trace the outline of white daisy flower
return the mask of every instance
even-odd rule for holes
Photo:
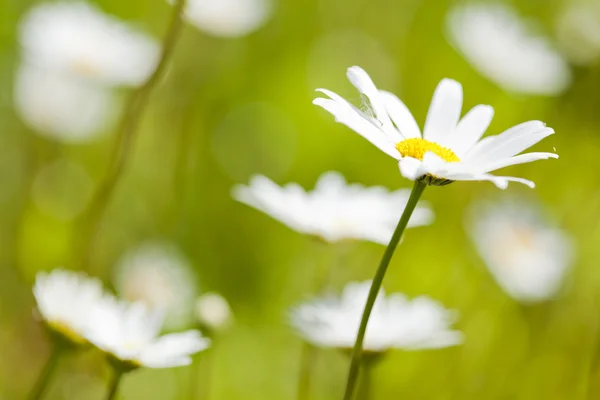
[[[450,329],[456,318],[456,313],[446,309],[439,303],[425,296],[420,296],[410,301],[404,294],[397,293],[386,296],[382,288],[377,298],[368,324],[364,342],[364,349],[368,352],[383,352],[392,348],[411,350],[448,347],[463,343],[463,333]],[[330,297],[318,298],[298,306],[291,312],[291,324],[306,341],[318,346],[350,350],[354,346],[364,307],[371,285],[370,281],[359,283],[350,283],[344,289],[340,298]]]
[[[79,143],[88,141],[98,136],[112,121],[115,114],[114,109],[113,97],[109,90],[90,83],[80,78],[68,76],[30,65],[22,65],[17,73],[14,91],[16,109],[23,121],[40,135],[68,143]]]
[[[205,293],[196,300],[196,316],[199,324],[212,332],[217,332],[226,329],[231,323],[233,319],[233,315],[230,307],[226,299],[222,296],[216,293]]]
[[[557,42],[560,48],[569,60],[574,63],[580,65],[586,65],[596,62],[600,57],[600,9],[597,3],[574,3],[566,4],[565,9],[560,12],[557,18],[555,30],[556,29]]]
[[[122,86],[136,86],[141,84],[154,70],[158,60],[159,46],[155,41],[146,35],[132,29],[127,25],[111,16],[106,15],[96,7],[84,2],[57,2],[40,4],[26,14],[20,26],[20,40],[26,60],[36,65],[71,75],[89,78],[109,85]]]
[[[150,310],[163,312],[165,317],[164,326],[168,330],[180,329],[191,326],[194,316],[194,303],[196,296],[195,278],[189,264],[175,247],[166,243],[154,242],[148,242],[130,250],[120,260],[115,271],[115,286],[118,294],[127,301],[144,303]]]
[[[366,112],[354,106],[338,95],[326,89],[317,89],[331,98],[317,98],[313,102],[331,113],[337,121],[354,130],[384,152],[399,161],[400,173],[410,180],[419,180],[431,185],[444,185],[458,180],[469,181],[487,180],[504,190],[510,181],[517,181],[534,188],[534,183],[520,178],[490,175],[491,171],[512,165],[526,163],[541,159],[558,158],[556,154],[539,152],[518,154],[555,132],[540,121],[529,121],[513,127],[498,135],[481,139],[493,116],[493,108],[486,105],[477,105],[460,119],[463,96],[462,87],[458,82],[448,79],[442,80],[435,91],[422,133],[413,116],[401,100],[391,93],[378,90],[365,71],[356,66],[348,69],[348,78],[357,89],[368,98],[369,107]]]
[[[573,256],[572,241],[564,231],[549,224],[540,214],[539,207],[522,202],[506,202],[494,204],[481,204],[474,206],[467,224],[467,230],[479,253],[499,285],[511,296],[521,302],[539,302],[553,297],[558,291],[571,264]]]
[[[273,217],[298,232],[316,236],[330,242],[335,242],[347,239],[366,240],[382,244],[388,244],[398,220],[407,203],[411,191],[405,190],[389,191],[382,187],[365,187],[359,184],[347,184],[342,175],[336,172],[327,172],[320,177],[311,193],[294,183],[281,187],[264,176],[256,176],[251,179],[249,186],[239,185],[233,188],[233,197],[237,200],[253,207]],[[416,208],[409,223],[409,227],[425,225],[432,222],[433,214],[427,205],[421,205]]]
[[[40,316],[51,331],[74,344],[80,345],[87,343],[87,336],[94,325],[94,310],[102,304],[106,298],[101,281],[83,274],[65,270],[57,269],[49,273],[39,272],[36,276],[33,293],[37,303],[37,309]]]
[[[185,16],[187,20],[201,30],[211,35],[221,37],[241,37],[251,33],[261,27],[267,21],[271,14],[272,8],[272,0],[188,0],[185,12]],[[172,5],[175,0],[168,0]]]
[[[150,310],[141,303],[124,303],[106,301],[103,307],[97,309],[95,315],[95,327],[88,336],[88,341],[106,353],[110,360],[126,370],[142,367],[157,368],[166,368],[189,365],[192,361],[191,356],[207,348],[210,344],[210,340],[203,337],[199,331],[193,330],[159,336],[163,324],[163,313]]]
[[[527,21],[522,20],[515,10],[508,5],[499,3],[481,4],[456,5],[448,14],[446,23],[449,42],[482,74],[502,88],[510,92],[540,95],[557,95],[564,91],[571,83],[571,73],[567,64],[560,54],[553,49],[549,41],[537,31],[533,25]]]

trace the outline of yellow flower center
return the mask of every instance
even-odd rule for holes
[[[450,149],[442,146],[434,142],[419,138],[409,138],[411,139],[406,139],[396,144],[396,149],[398,150],[402,157],[411,157],[422,161],[426,152],[432,152],[447,162],[459,162],[460,158]]]

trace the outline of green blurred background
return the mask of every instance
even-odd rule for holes
[[[392,263],[384,285],[388,291],[430,295],[462,314],[457,326],[467,335],[464,345],[442,350],[411,352],[392,351],[376,369],[373,398],[436,399],[584,399],[591,364],[600,335],[599,289],[600,145],[600,65],[573,66],[573,83],[564,94],[552,98],[507,94],[476,71],[446,42],[443,19],[451,2],[415,0],[279,0],[267,25],[243,39],[214,38],[186,24],[167,77],[153,94],[126,171],[107,212],[90,270],[111,285],[114,264],[132,247],[149,240],[173,242],[193,265],[200,291],[217,290],[229,300],[235,314],[235,325],[218,339],[209,353],[198,355],[199,368],[136,371],[125,379],[121,396],[126,399],[188,399],[192,377],[200,389],[210,371],[210,399],[295,399],[301,343],[285,322],[288,308],[315,292],[317,277],[326,268],[336,268],[333,286],[340,288],[349,281],[371,278],[384,247],[367,243],[326,245],[303,236],[230,198],[231,185],[247,182],[251,174],[262,173],[280,183],[295,181],[309,189],[324,170],[339,170],[352,182],[396,188],[410,187],[391,159],[312,104],[316,87],[327,87],[355,101],[361,101],[344,76],[346,67],[359,64],[369,72],[379,87],[398,93],[422,125],[435,85],[446,76],[463,83],[466,109],[480,103],[494,105],[497,114],[488,132],[497,133],[524,120],[541,119],[558,132],[534,149],[549,152],[554,146],[562,158],[510,168],[503,172],[532,179],[537,185],[535,191],[513,183],[507,192],[540,201],[547,213],[575,238],[577,257],[558,298],[546,304],[524,307],[511,300],[492,279],[464,232],[463,212],[475,199],[506,196],[489,183],[458,183],[424,192],[437,215],[434,226],[410,230]],[[0,0],[0,399],[20,399],[28,391],[48,354],[49,343],[33,314],[31,286],[35,272],[61,266],[76,269],[71,260],[78,233],[73,219],[67,222],[40,209],[32,199],[32,184],[41,168],[61,158],[79,163],[97,184],[105,172],[114,135],[111,131],[89,144],[67,145],[39,137],[22,123],[13,108],[12,83],[20,57],[16,31],[20,16],[36,1]],[[65,359],[48,399],[101,399],[109,372],[96,353],[92,352]],[[163,34],[170,7],[162,0],[100,0],[95,2],[105,11],[130,21],[158,38]],[[349,359],[341,353],[322,350],[315,365],[313,399],[333,399],[341,397]],[[525,0],[512,2],[524,15],[539,19],[551,39],[557,14],[571,1]],[[72,182],[57,180],[51,184],[58,201],[67,202],[76,191]],[[595,378],[600,395],[600,373]]]

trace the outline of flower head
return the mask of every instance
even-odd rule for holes
[[[381,290],[376,300],[367,329],[363,348],[369,352],[383,352],[391,348],[411,350],[431,348],[442,348],[459,344],[463,341],[463,334],[450,328],[456,318],[456,314],[446,309],[439,303],[425,296],[421,296],[411,300],[399,292],[388,296]],[[291,324],[305,340],[319,346],[343,349],[349,349],[353,347],[371,282],[351,283],[346,286],[339,298],[328,297],[315,299],[296,307],[291,313]]]
[[[102,308],[96,309],[95,316],[96,329],[92,330],[88,336],[89,341],[107,354],[110,360],[126,370],[140,367],[159,368],[166,368],[189,365],[192,361],[190,356],[205,349],[210,345],[210,340],[203,337],[198,331],[194,330],[160,336],[163,320],[163,314],[158,311],[151,311],[144,305],[140,303],[128,303],[114,301],[106,302]]]
[[[159,242],[149,242],[136,247],[125,254],[120,261],[116,269],[115,284],[117,291],[121,297],[128,301],[144,303],[150,310],[163,312],[165,317],[164,324],[166,329],[179,329],[190,326],[193,319],[194,308],[194,301],[196,294],[195,278],[188,263],[175,247]]]
[[[91,80],[114,86],[138,86],[154,71],[158,58],[159,46],[155,41],[144,34],[135,31],[120,21],[101,12],[98,8],[84,2],[59,2],[38,5],[26,14],[20,26],[20,40],[26,60],[35,65],[73,76],[85,77]]]
[[[526,303],[544,301],[554,296],[560,288],[563,279],[571,264],[573,253],[571,240],[565,232],[553,226],[540,214],[539,207],[523,202],[506,201],[495,204],[478,204],[473,207],[467,225],[467,230],[481,257],[500,286],[513,298]]]
[[[403,190],[391,192],[382,187],[365,187],[359,184],[347,184],[341,174],[334,172],[327,172],[321,176],[312,192],[307,192],[301,187],[294,183],[281,187],[264,176],[256,176],[251,179],[249,186],[239,185],[233,188],[233,198],[262,211],[299,232],[319,237],[329,242],[335,242],[347,239],[366,240],[387,245],[392,235],[396,224],[409,199],[409,191]],[[427,206],[422,205],[417,207],[410,221],[410,226],[426,225],[432,221],[433,214]]]
[[[80,345],[87,343],[87,336],[95,324],[93,310],[102,305],[106,298],[102,284],[98,279],[89,277],[84,274],[60,269],[56,269],[49,273],[39,272],[36,276],[33,293],[37,303],[39,314],[49,329],[56,334],[74,344]]]
[[[456,6],[448,12],[446,24],[449,40],[478,71],[504,89],[511,92],[541,95],[557,95],[564,91],[571,82],[571,71],[559,52],[553,49],[548,39],[541,35],[529,21],[524,21],[511,6],[499,3],[480,4],[464,4]]]
[[[222,296],[216,293],[206,293],[199,297],[196,302],[196,317],[201,326],[211,332],[216,332],[224,330],[231,324],[233,317],[231,309],[226,299]]]
[[[462,87],[458,82],[448,79],[442,80],[435,91],[422,133],[413,116],[401,100],[391,93],[378,90],[366,72],[357,66],[348,69],[348,78],[357,89],[369,99],[368,112],[364,112],[336,94],[326,89],[318,89],[330,98],[317,98],[313,102],[332,114],[336,120],[354,130],[388,155],[398,160],[401,174],[410,180],[420,180],[432,185],[443,185],[459,180],[469,181],[488,180],[504,190],[511,180],[535,187],[533,182],[520,178],[491,175],[491,171],[512,165],[526,163],[541,159],[558,158],[557,154],[539,152],[518,154],[555,132],[540,121],[529,121],[511,128],[500,134],[481,139],[493,118],[493,108],[486,105],[475,106],[461,119],[461,112],[463,96]]]

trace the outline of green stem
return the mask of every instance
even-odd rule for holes
[[[356,385],[360,367],[362,355],[362,349],[368,322],[378,293],[380,289],[386,272],[395,250],[399,242],[413,212],[426,186],[426,184],[419,181],[415,181],[410,197],[391,239],[385,251],[375,275],[373,279],[363,313],[352,354],[351,364],[349,370],[345,392],[343,400],[351,400]]]
[[[54,344],[49,357],[40,374],[35,384],[28,397],[28,400],[38,400],[42,398],[44,393],[47,388],[49,383],[58,363],[59,359],[64,349],[65,348],[58,343],[54,343]]]
[[[114,371],[113,376],[109,385],[109,391],[106,400],[112,400],[116,399],[116,395],[123,376],[124,375],[124,371],[120,369],[114,367]]]
[[[81,258],[77,261],[84,269],[88,268],[92,250],[98,233],[101,220],[108,206],[129,158],[133,141],[143,114],[153,90],[161,80],[171,58],[180,34],[182,25],[182,14],[187,0],[177,0],[172,13],[171,20],[163,41],[162,52],[155,70],[145,83],[133,92],[125,108],[109,164],[108,171],[100,185],[84,218],[84,228],[82,236]]]

